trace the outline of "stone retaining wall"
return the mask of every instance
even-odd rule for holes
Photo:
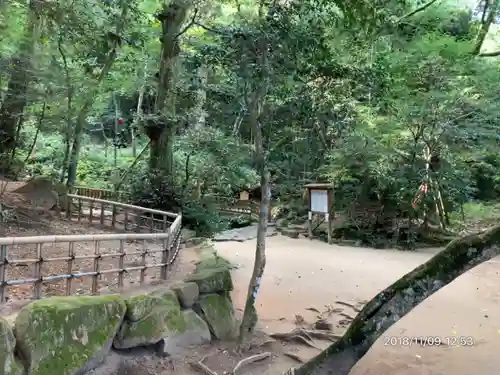
[[[229,262],[213,253],[205,254],[193,273],[184,282],[168,286],[157,286],[153,290],[139,294],[122,295],[58,297],[47,298],[27,304],[14,319],[0,318],[0,375],[79,375],[96,368],[102,363],[111,350],[127,349],[155,344],[162,348],[163,354],[171,355],[178,354],[190,346],[207,343],[215,339],[229,339],[234,337],[235,331],[234,309],[230,296],[233,287]]]

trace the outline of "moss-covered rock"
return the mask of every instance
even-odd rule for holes
[[[5,375],[19,375],[23,374],[24,370],[22,366],[16,361],[14,357],[14,353],[16,341],[13,331],[10,325],[7,321],[0,317],[0,374]]]
[[[225,259],[216,255],[206,257],[196,265],[195,272],[187,278],[187,282],[194,282],[198,285],[200,294],[206,294],[230,291],[233,289],[233,285],[230,270],[232,265]]]
[[[33,375],[46,375],[50,374],[65,375],[73,375],[82,374],[98,366],[104,359],[111,347],[112,341],[120,325],[125,314],[126,308],[124,301],[118,296],[105,296],[87,297],[80,296],[76,297],[53,297],[34,302],[24,307],[16,318],[14,329],[20,351],[28,366],[28,374]]]
[[[198,299],[199,295],[199,288],[197,284],[193,282],[185,282],[183,283],[179,283],[172,286],[172,290],[176,293],[177,297],[179,300],[182,307],[187,308],[191,308]]]
[[[213,269],[224,268],[231,269],[232,265],[229,261],[222,257],[216,254],[206,252],[208,253],[202,254],[202,260],[196,264],[196,272],[205,270],[206,269]]]
[[[179,302],[174,292],[168,289],[162,288],[148,294],[133,296],[126,298],[127,312],[122,326],[114,341],[114,347],[118,349],[124,349],[157,343],[170,334],[177,332],[184,332],[186,328],[186,323],[183,315],[181,311]]]
[[[182,312],[185,322],[185,330],[182,332],[173,332],[168,334],[164,339],[164,345],[163,350],[164,354],[173,355],[182,353],[186,349],[191,346],[204,344],[206,343],[210,343],[211,339],[211,333],[208,324],[197,314],[193,310],[189,309]]]
[[[234,337],[235,333],[235,326],[234,309],[231,301],[227,296],[218,294],[208,294],[200,297],[199,301],[195,304],[194,308],[208,324],[211,332],[216,339],[230,339]]]

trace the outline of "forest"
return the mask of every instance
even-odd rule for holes
[[[342,218],[335,229],[335,238],[352,239],[370,247],[399,246],[412,248],[417,243],[445,244],[460,235],[480,232],[496,224],[500,214],[500,138],[499,125],[500,39],[497,43],[500,19],[500,0],[302,0],[86,0],[0,0],[0,175],[11,181],[46,176],[71,190],[75,185],[126,191],[136,205],[183,213],[183,226],[207,236],[235,224],[219,213],[217,200],[235,198],[243,189],[262,199],[260,225],[265,230],[270,196],[272,213],[283,225],[303,223],[308,213],[303,185],[319,182],[335,185],[334,211]],[[339,363],[356,363],[382,333],[419,303],[464,272],[498,253],[499,227],[482,234],[450,242],[446,249],[372,299],[354,321],[344,338],[302,369],[302,374],[324,374]],[[421,287],[422,282],[437,281],[439,285]],[[398,308],[387,318],[386,306]]]
[[[271,175],[272,199],[288,205],[282,211],[292,219],[308,213],[303,199],[304,183],[327,182],[335,184],[335,210],[347,214],[338,236],[356,238],[375,246],[379,238],[408,243],[420,240],[424,233],[460,228],[466,218],[491,220],[497,210],[492,203],[500,194],[497,114],[499,70],[495,43],[498,2],[396,1],[220,1],[98,0],[89,2],[32,0],[28,2],[1,1],[0,33],[0,131],[1,173],[14,179],[43,174],[70,186],[79,185],[127,190],[151,207],[183,211],[186,224],[199,232],[210,233],[228,226],[212,204],[214,197],[232,197],[240,191],[258,188],[262,163]],[[257,140],[262,145],[262,158],[255,157]]]
[[[273,200],[288,204],[289,216],[304,216],[303,185],[312,182],[327,182],[335,184],[335,211],[348,213],[339,236],[355,237],[376,246],[378,238],[412,242],[435,228],[447,230],[462,223],[467,215],[491,220],[500,191],[497,114],[499,72],[495,39],[498,2],[460,3],[443,1],[249,1],[140,1],[98,0],[89,2],[32,0],[27,3],[13,0],[1,2],[0,71],[1,104],[0,115],[1,173],[14,179],[43,174],[70,186],[78,185],[124,189],[152,207],[183,211],[186,224],[201,232],[212,232],[228,226],[211,203],[214,196],[232,197],[240,191],[258,188],[261,164],[269,171]],[[254,156],[257,141],[261,142],[263,159]]]

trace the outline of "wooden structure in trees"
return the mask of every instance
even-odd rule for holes
[[[138,276],[140,284],[152,279],[166,280],[172,265],[180,250],[182,223],[182,216],[179,214],[90,197],[67,194],[66,220],[70,221],[86,222],[90,225],[97,224],[101,227],[107,225],[123,233],[5,237],[0,237],[0,304],[6,302],[9,288],[32,284],[33,299],[42,298],[47,291],[47,285],[57,282],[65,282],[64,295],[71,295],[75,293],[77,280],[91,279],[91,287],[88,294],[99,294],[101,282],[113,280],[119,291],[135,282],[134,273]],[[54,274],[47,271],[50,264],[67,262],[66,273]],[[55,244],[61,244],[68,249],[66,254],[54,253],[50,246]],[[131,241],[141,241],[143,245],[141,250],[138,245],[127,249],[127,244]],[[11,272],[26,264],[30,266],[26,270]],[[19,257],[19,251],[15,246],[23,246],[23,257]],[[93,243],[92,252],[85,252],[89,244]],[[97,194],[89,188],[88,193]]]
[[[332,230],[331,225],[334,214],[333,208],[334,198],[334,187],[332,184],[320,183],[312,183],[306,185],[308,201],[308,229],[309,239],[313,239],[313,215],[323,215],[328,225],[328,243],[331,243],[332,237]]]

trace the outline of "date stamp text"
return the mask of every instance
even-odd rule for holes
[[[453,336],[384,336],[384,346],[403,347],[436,347],[440,346],[455,347],[463,347],[474,346],[474,339],[470,336],[457,336],[451,335]]]

